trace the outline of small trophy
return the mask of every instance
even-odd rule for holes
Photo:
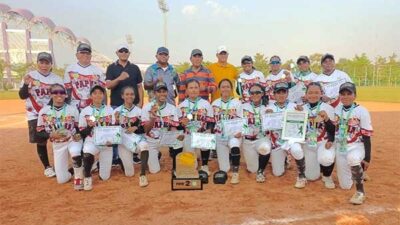
[[[197,166],[197,157],[195,153],[189,152],[182,152],[176,156],[176,177],[172,176],[171,183],[171,187],[172,191],[183,190],[203,190],[203,185],[199,177],[199,174],[196,168]]]

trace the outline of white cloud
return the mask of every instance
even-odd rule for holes
[[[228,8],[221,5],[221,4],[214,0],[207,0],[205,4],[209,6],[213,9],[213,13],[216,15],[221,15],[229,17],[232,17],[242,12],[242,10],[238,8],[238,7],[234,5]]]
[[[198,10],[197,6],[193,5],[187,5],[185,6],[184,6],[181,12],[183,13],[181,14],[188,15],[190,15],[188,16],[196,14]]]

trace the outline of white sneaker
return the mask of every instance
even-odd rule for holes
[[[44,175],[49,178],[57,176],[56,175],[56,174],[53,168],[51,167],[49,167],[44,170]]]
[[[233,184],[238,184],[239,182],[239,173],[238,172],[234,172],[233,174],[232,172],[232,175],[230,183]]]
[[[264,172],[257,172],[256,178],[256,182],[259,183],[264,183],[266,179],[265,176]]]
[[[350,200],[350,203],[357,205],[359,205],[363,204],[364,200],[365,202],[366,197],[364,193],[360,192],[357,191],[352,197]]]
[[[202,167],[201,165],[201,170],[202,170],[208,174],[209,177],[210,175],[209,169],[208,165],[203,165]]]
[[[307,180],[306,178],[300,178],[298,177],[296,182],[294,186],[296,188],[302,189],[303,188],[306,186]]]
[[[139,185],[140,187],[144,187],[148,186],[148,181],[146,176],[145,175],[141,175],[139,178]]]
[[[74,178],[74,190],[75,190],[79,191],[84,189],[83,179],[78,178]]]
[[[84,189],[85,191],[89,191],[93,189],[92,184],[92,177],[85,177],[84,180]]]
[[[324,184],[327,189],[335,189],[336,186],[335,185],[331,176],[327,177],[323,176],[322,179],[322,180],[324,183]]]

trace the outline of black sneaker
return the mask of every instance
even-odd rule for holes
[[[141,164],[141,160],[139,159],[137,154],[134,154],[133,159],[133,163],[136,164]]]
[[[217,154],[216,150],[211,150],[211,158],[216,159],[217,159]]]
[[[162,156],[162,153],[160,151],[158,154],[158,158],[159,162]]]

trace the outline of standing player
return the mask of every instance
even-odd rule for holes
[[[348,74],[342,71],[335,68],[335,60],[333,55],[327,53],[327,54],[323,55],[321,59],[321,63],[323,70],[323,72],[315,78],[315,82],[320,82],[322,85],[324,90],[324,94],[322,97],[323,102],[330,104],[334,108],[338,106],[340,102],[339,93],[339,89],[340,85],[346,82],[352,82],[352,81]]]
[[[315,180],[319,179],[321,170],[323,175],[322,180],[326,188],[331,189],[336,188],[331,176],[334,167],[335,153],[335,149],[333,145],[335,138],[335,126],[333,122],[334,118],[334,108],[328,104],[321,101],[322,92],[322,86],[316,82],[312,82],[307,86],[306,97],[307,102],[302,108],[308,111],[308,123],[306,137],[306,142],[303,146],[305,157],[305,164],[306,166],[305,173],[307,180]]]
[[[240,96],[242,103],[250,102],[250,96],[251,98],[249,91],[252,86],[256,83],[260,83],[264,88],[266,84],[265,78],[263,73],[255,69],[253,65],[253,59],[249,56],[245,56],[241,59],[242,69],[243,67],[243,72],[239,74],[237,89],[237,94]]]
[[[297,188],[304,188],[306,184],[305,169],[305,162],[304,153],[300,143],[291,143],[287,141],[281,139],[282,130],[274,130],[268,132],[270,136],[272,144],[271,160],[272,162],[272,171],[274,176],[282,176],[285,171],[285,159],[288,153],[292,155],[296,162],[298,173],[297,181],[294,186]],[[281,82],[274,85],[274,97],[276,100],[276,102],[271,102],[267,107],[267,113],[275,113],[279,112],[292,111],[296,109],[296,104],[287,101],[289,85],[285,82]],[[265,163],[262,165],[266,165]]]
[[[230,79],[222,79],[218,85],[219,91],[221,94],[221,98],[216,99],[212,104],[214,115],[214,119],[216,123],[214,130],[217,136],[217,146],[218,162],[220,170],[228,172],[230,168],[229,156],[231,153],[231,157],[233,168],[232,167],[233,172],[231,180],[231,184],[235,184],[239,183],[239,176],[240,154],[240,147],[242,140],[242,134],[240,133],[236,134],[232,137],[228,137],[223,134],[225,132],[223,124],[223,120],[229,120],[243,117],[242,105],[240,101],[231,97],[233,88],[233,85]]]
[[[112,121],[113,109],[109,106],[103,105],[103,100],[106,95],[106,90],[101,86],[95,85],[90,91],[91,100],[92,104],[84,108],[80,114],[79,122],[79,126],[81,133],[85,139],[83,146],[84,178],[84,190],[92,190],[92,180],[91,171],[96,154],[99,154],[99,175],[102,180],[107,180],[110,176],[112,160],[112,154],[113,154],[111,145],[103,146],[99,146],[95,145],[93,137],[93,129],[97,126],[108,126],[112,125]]]
[[[297,104],[302,104],[306,102],[305,95],[307,85],[315,80],[317,74],[311,71],[310,66],[310,61],[308,57],[306,56],[300,56],[297,60],[296,62],[299,69],[299,71],[298,72],[294,74],[294,80],[296,85],[300,85],[301,86],[303,91],[302,96],[298,95],[298,92],[292,93],[297,95],[299,96],[294,96],[295,100],[293,101]],[[292,87],[290,90],[289,88],[289,96],[291,95],[291,91],[293,91]]]
[[[269,138],[262,130],[261,121],[262,123],[262,116],[266,113],[266,108],[265,108],[268,103],[268,99],[265,93],[264,87],[260,84],[256,82],[249,90],[250,98],[250,102],[244,103],[243,106],[243,118],[247,118],[248,129],[245,133],[243,143],[243,153],[248,171],[252,173],[256,173],[257,171],[256,181],[261,183],[265,181],[265,177],[264,170],[258,170],[260,166],[265,168],[265,166],[262,166],[261,158],[267,163],[271,150],[271,142]]]
[[[76,107],[67,104],[65,100],[67,97],[66,90],[62,84],[53,84],[50,88],[51,98],[49,104],[42,108],[38,115],[37,135],[43,138],[49,138],[52,143],[56,176],[58,183],[66,183],[71,179],[71,175],[68,169],[68,165],[69,159],[68,154],[70,154],[72,159],[74,171],[74,187],[77,191],[83,189],[83,173],[81,152],[82,144],[81,138],[79,133],[77,133],[78,127],[79,113]]]
[[[93,86],[99,85],[105,88],[105,76],[103,72],[96,66],[91,64],[91,55],[92,51],[91,46],[85,43],[81,43],[77,48],[76,58],[78,59],[78,62],[74,64],[68,66],[65,72],[64,79],[64,83],[67,90],[68,94],[71,98],[71,105],[75,105],[80,111],[91,104],[90,92]]]
[[[177,110],[175,106],[167,102],[168,98],[168,87],[166,83],[162,82],[158,82],[153,89],[155,99],[151,102],[144,106],[141,117],[145,132],[147,141],[149,146],[148,164],[150,173],[156,173],[160,171],[159,154],[161,146],[160,143],[160,139],[162,132],[171,131],[176,131],[179,125],[178,114]],[[171,150],[171,155],[173,159],[173,171],[175,170],[176,162],[176,155],[182,152],[182,148],[176,148]],[[183,135],[177,138],[182,139]],[[142,163],[143,165],[143,158]]]
[[[274,88],[275,84],[282,82],[286,82],[289,83],[289,89],[292,85],[291,82],[294,82],[294,78],[292,74],[288,71],[286,70],[281,68],[281,61],[280,57],[275,55],[270,58],[270,73],[266,78],[267,86],[269,95],[269,99],[273,100],[274,98]]]
[[[118,147],[118,154],[123,164],[124,170],[126,176],[134,176],[133,153],[140,152],[141,157],[142,161],[141,166],[141,170],[139,180],[139,186],[144,187],[148,185],[148,181],[146,175],[146,170],[149,156],[148,145],[144,137],[140,137],[144,132],[140,119],[142,111],[139,107],[134,105],[135,94],[133,86],[126,86],[122,89],[121,96],[125,103],[114,110],[113,119],[113,124],[121,126],[124,130],[122,136],[122,143]],[[134,143],[132,147],[131,145],[132,139],[139,138],[138,143]],[[140,136],[134,138],[135,134]],[[128,145],[125,143],[131,143]]]
[[[50,91],[49,89],[51,85],[57,83],[61,84],[63,83],[61,78],[55,74],[51,72],[52,68],[52,57],[49,53],[41,52],[37,56],[38,69],[30,72],[24,76],[19,92],[19,97],[25,101],[28,122],[29,136],[29,143],[36,143],[37,153],[44,167],[44,175],[47,177],[53,177],[56,175],[53,168],[50,165],[47,150],[47,138],[42,138],[36,137],[36,130],[38,119],[38,113],[50,100]]]
[[[340,100],[342,104],[335,109],[336,121],[337,125],[336,148],[337,174],[340,187],[344,189],[351,189],[354,180],[357,191],[356,192],[349,201],[353,204],[362,204],[365,200],[366,197],[364,189],[363,180],[364,171],[368,169],[371,157],[371,138],[373,131],[370,115],[366,108],[357,104],[354,101],[356,97],[356,88],[354,84],[350,82],[346,82],[340,86],[339,92],[340,94]]]
[[[178,106],[179,110],[178,113],[180,113],[179,118],[180,123],[184,127],[185,131],[184,146],[184,151],[194,152],[197,150],[191,148],[191,133],[196,132],[200,132],[211,133],[214,126],[214,117],[212,108],[209,102],[200,97],[199,98],[200,88],[200,82],[194,79],[189,79],[186,83],[186,94],[189,96]],[[201,154],[202,164],[201,169],[209,174],[208,162],[210,154],[210,149],[200,149]]]

